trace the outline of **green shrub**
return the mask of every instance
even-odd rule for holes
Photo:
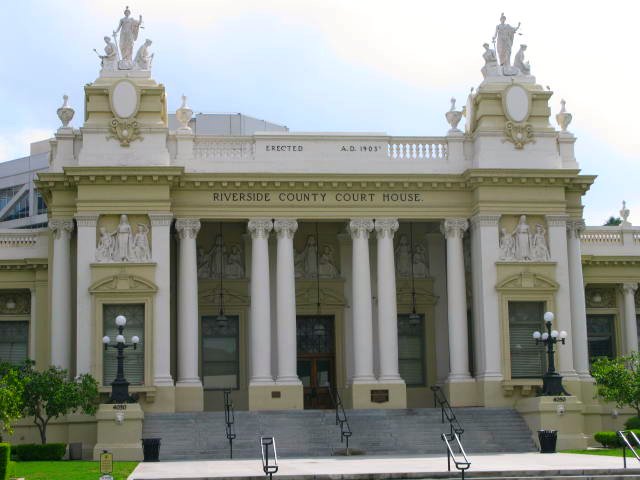
[[[605,447],[608,448],[620,447],[621,445],[620,440],[617,435],[617,432],[613,431],[601,431],[603,432],[598,432],[594,434],[594,439]]]
[[[60,443],[50,443],[48,444],[32,444],[18,445],[16,449],[16,454],[19,461],[52,461],[61,460],[66,451],[66,444]]]
[[[8,479],[17,477],[16,471],[17,465],[15,461],[10,461],[8,467],[8,473],[7,477]]]
[[[7,443],[0,443],[0,480],[7,480],[9,477],[9,472],[10,450],[10,445]]]
[[[636,430],[640,429],[640,417],[636,416],[630,418],[624,423],[625,429],[630,430]]]

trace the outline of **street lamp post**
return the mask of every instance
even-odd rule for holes
[[[532,334],[537,346],[540,342],[546,346],[548,366],[546,372],[543,376],[543,385],[542,396],[570,395],[562,385],[562,376],[556,372],[554,360],[554,345],[560,341],[564,345],[567,335],[567,331],[562,331],[552,330],[551,326],[555,315],[551,312],[546,312],[543,316],[547,332],[542,332],[536,331]]]
[[[111,340],[109,336],[104,336],[102,340],[106,352],[109,347],[117,349],[117,372],[116,377],[111,384],[112,389],[109,403],[134,403],[135,399],[129,395],[129,383],[124,376],[124,349],[131,347],[135,350],[140,340],[138,336],[132,336],[131,340],[131,344],[126,344],[123,332],[126,322],[126,317],[122,315],[118,315],[115,320],[118,330],[118,334],[116,337],[116,345],[110,344]]]

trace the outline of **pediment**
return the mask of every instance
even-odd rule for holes
[[[156,285],[152,282],[136,275],[124,274],[117,274],[99,280],[95,282],[90,286],[89,291],[91,293],[120,293],[124,292],[135,293],[152,293],[157,292],[158,289]]]
[[[415,291],[416,304],[436,305],[438,297],[432,294],[432,292],[428,290],[420,288],[416,288]],[[413,301],[413,290],[410,288],[398,288],[396,293],[397,303],[399,305],[411,305]]]
[[[214,288],[201,291],[199,295],[199,300],[202,305],[219,305],[222,292],[222,296],[223,304],[227,306],[250,306],[249,297],[241,294],[237,290],[218,286]]]
[[[319,302],[321,305],[340,306],[344,306],[346,302],[344,296],[340,293],[334,290],[323,288],[318,289],[315,287],[312,287],[296,292],[296,305],[302,306],[311,305],[317,305]],[[320,299],[318,303],[318,295]]]
[[[559,287],[558,283],[551,279],[542,275],[531,272],[522,272],[511,276],[499,283],[496,287],[497,290],[532,290],[532,289],[540,291],[557,291]]]

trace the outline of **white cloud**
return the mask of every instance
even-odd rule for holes
[[[44,140],[51,137],[52,133],[50,130],[38,128],[32,128],[28,129],[23,129],[18,131],[5,133],[0,134],[0,162],[15,159],[29,155],[30,143]]]

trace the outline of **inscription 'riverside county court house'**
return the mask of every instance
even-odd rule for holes
[[[220,203],[269,203],[280,202],[284,203],[297,202],[301,202],[326,203],[330,201],[341,203],[419,203],[424,201],[422,193],[414,192],[295,192],[213,192],[212,195],[213,202]]]

